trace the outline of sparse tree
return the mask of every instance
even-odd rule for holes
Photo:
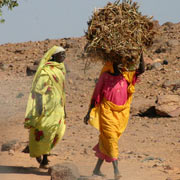
[[[0,0],[0,23],[3,23],[5,21],[3,17],[2,16],[3,12],[2,14],[2,8],[5,7],[6,7],[10,10],[11,10],[15,7],[19,5],[18,4],[17,0]]]

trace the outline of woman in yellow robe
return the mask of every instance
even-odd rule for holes
[[[63,62],[65,58],[65,52],[64,48],[58,46],[54,46],[47,52],[41,60],[33,81],[32,86],[27,105],[26,113],[25,118],[24,127],[29,129],[29,146],[30,156],[35,158],[40,164],[40,168],[47,168],[48,162],[47,157],[51,150],[63,136],[66,128],[65,121],[65,91],[64,87],[66,70]]]
[[[98,144],[93,148],[98,159],[97,163],[93,171],[93,174],[101,176],[105,176],[99,171],[104,160],[107,162],[112,162],[114,170],[115,180],[120,179],[120,175],[118,167],[118,141],[121,135],[124,131],[128,123],[130,109],[130,105],[132,101],[132,95],[135,91],[135,84],[138,75],[144,72],[144,63],[143,56],[141,55],[139,67],[137,71],[122,71],[120,64],[116,63],[107,62],[103,68],[101,74],[94,90],[89,110],[87,114],[84,119],[85,124],[88,124],[88,122],[100,132]]]

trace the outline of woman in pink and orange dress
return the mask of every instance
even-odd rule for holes
[[[120,175],[118,167],[118,141],[121,135],[124,131],[128,123],[130,109],[130,105],[132,101],[132,96],[135,91],[135,85],[138,76],[144,72],[144,64],[143,55],[140,56],[140,62],[138,70],[132,71],[125,71],[121,68],[121,64],[108,62],[104,66],[100,76],[95,88],[91,101],[90,107],[88,112],[84,119],[85,124],[88,124],[88,122],[94,127],[98,129],[100,133],[99,137],[99,141],[97,145],[93,149],[98,159],[97,163],[93,171],[93,174],[101,176],[105,176],[100,171],[101,166],[104,161],[108,162],[112,162],[114,170],[115,179],[120,179]]]

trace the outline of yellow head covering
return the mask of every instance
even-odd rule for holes
[[[109,72],[114,73],[114,70],[112,62],[108,61],[109,62],[106,62],[101,71],[101,74],[105,72]]]
[[[48,50],[42,58],[39,65],[33,80],[33,84],[36,84],[34,82],[36,81],[38,76],[42,69],[45,64],[51,59],[52,55],[53,55],[59,52],[64,51],[65,51],[64,48],[63,48],[59,46],[53,46],[52,48]]]

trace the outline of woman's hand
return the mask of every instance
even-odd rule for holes
[[[140,58],[140,62],[138,70],[139,74],[139,75],[145,72],[145,64],[143,54],[143,53],[142,51]]]
[[[84,122],[87,126],[88,124],[88,122],[90,118],[90,110],[84,118]]]
[[[88,124],[88,122],[90,118],[90,113],[93,107],[94,109],[95,105],[95,102],[96,101],[92,100],[90,107],[87,114],[84,118],[84,122],[87,126]]]

